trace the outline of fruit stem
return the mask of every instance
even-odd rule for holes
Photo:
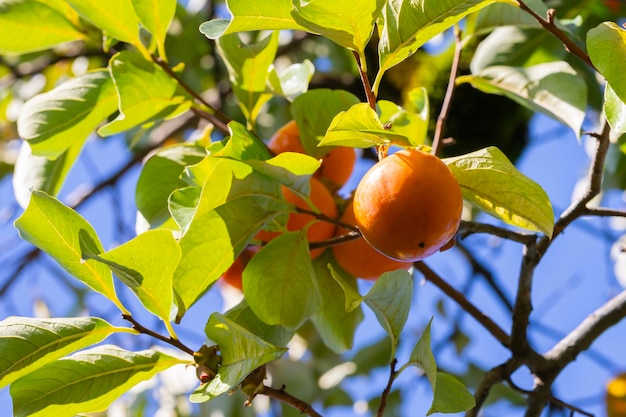
[[[376,112],[376,98],[374,93],[371,87],[367,73],[363,65],[362,59],[358,52],[352,51],[354,56],[359,70],[360,76],[366,95],[369,106]]]
[[[446,120],[450,109],[452,99],[454,95],[456,85],[455,80],[458,74],[460,60],[462,48],[461,33],[459,26],[455,24],[454,28],[455,44],[455,50],[450,72],[447,88],[441,110],[437,120],[436,127],[433,139],[432,150],[431,149],[432,154],[437,156],[441,149],[443,142],[443,138],[442,138]]]

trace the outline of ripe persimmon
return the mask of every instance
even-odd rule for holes
[[[360,238],[337,245],[332,247],[332,251],[337,262],[345,271],[356,277],[371,280],[377,279],[382,273],[399,269],[408,269],[412,266],[412,262],[401,262],[390,258],[382,254],[373,248],[361,237]],[[341,222],[351,225],[356,225],[352,202],[350,202],[340,220]],[[342,227],[338,227],[335,236],[346,234],[350,231]]]
[[[347,182],[351,175],[356,162],[356,153],[354,149],[349,147],[335,147],[322,157],[322,162],[320,168],[314,173],[314,177],[318,178],[326,185],[328,189],[334,192],[340,188]],[[277,130],[277,131],[267,143],[268,148],[275,154],[286,152],[306,153],[301,143],[299,131],[296,122],[292,120]]]
[[[626,415],[626,373],[621,373],[608,382],[606,388],[606,397],[605,395],[607,414],[608,417],[620,417]]]
[[[417,261],[425,258],[440,250],[454,237],[460,224],[463,202],[461,188],[448,167],[438,158],[431,154],[412,149],[405,149],[397,152],[381,160],[366,173],[357,187],[354,198],[354,211],[356,223],[367,242],[381,253],[400,261]]]
[[[315,221],[307,230],[307,237],[310,242],[320,241],[328,239],[332,237],[336,228],[335,224],[329,222],[317,220],[314,216],[303,213],[290,213],[287,222],[286,227],[288,231],[296,231],[305,228],[310,222]],[[333,197],[329,190],[315,177],[311,177],[310,182],[311,191],[310,198],[313,204],[327,217],[335,219],[338,215],[337,207]],[[301,209],[312,211],[311,208],[307,205],[306,201],[286,187],[282,185],[282,192],[286,200]],[[272,232],[263,230],[256,234],[256,239],[267,242],[278,236],[281,232]],[[317,257],[323,252],[324,248],[311,250],[311,257]]]
[[[225,273],[221,277],[222,281],[242,291],[242,273],[252,257],[260,250],[260,246],[249,246],[244,249]]]

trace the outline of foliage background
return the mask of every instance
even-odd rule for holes
[[[531,339],[539,351],[547,349],[591,312],[621,290],[614,267],[620,254],[614,248],[624,229],[620,222],[594,218],[577,222],[555,243],[537,271]],[[38,316],[68,316],[85,313],[110,319],[115,325],[123,323],[110,303],[69,280],[62,270],[46,257],[28,258],[31,248],[19,239],[12,224],[21,211],[14,199],[10,173],[6,170],[0,184],[0,318],[15,315]],[[91,138],[72,171],[59,197],[66,202],[77,201],[89,195],[79,210],[94,225],[106,248],[112,248],[134,236],[135,217],[134,190],[143,153],[154,145],[154,139],[137,135],[122,135],[106,139]],[[433,347],[440,367],[469,378],[474,367],[488,368],[504,361],[508,354],[486,332],[429,284],[415,287],[414,303],[401,353],[407,354],[433,315]],[[497,322],[507,327],[511,316],[502,302],[494,299],[493,288],[485,283],[485,277],[493,277],[510,300],[515,291],[515,281],[519,268],[520,245],[485,235],[475,235],[462,241],[477,264],[471,266],[461,249],[433,257],[431,266],[464,292]],[[585,149],[587,138],[580,143],[568,129],[542,116],[534,116],[530,123],[530,133],[517,162],[518,169],[545,187],[558,214],[569,204],[590,162]],[[622,347],[626,344],[626,328],[620,323],[604,335],[565,372],[556,384],[555,396],[597,415],[604,414],[604,383],[626,366]],[[238,108],[220,80],[224,78],[224,71],[205,37],[197,31],[198,25],[215,13],[224,13],[223,5],[192,1],[181,10],[177,36],[172,36],[171,61],[186,61],[193,53],[202,57],[186,71],[187,81],[199,90],[213,87],[213,94],[223,94],[224,113],[241,117]],[[0,117],[1,144],[0,161],[10,167],[19,146],[13,123],[21,102],[77,68],[82,62],[62,62],[46,73],[23,76],[15,80],[0,60],[0,108],[5,110]],[[282,53],[298,62],[307,57],[315,63],[317,74],[311,87],[331,86],[352,89],[361,97],[360,85],[350,56],[330,42],[295,38],[284,42]],[[192,309],[180,334],[191,346],[200,346],[204,340],[203,329],[208,312],[223,305],[224,289],[216,285],[199,305]],[[401,407],[404,415],[423,415],[428,408],[430,392],[424,379],[408,373],[397,383],[409,398]],[[357,399],[368,399],[379,394],[384,386],[386,366],[368,376],[362,375],[345,381],[346,390]],[[289,117],[282,102],[270,102],[267,114],[258,121],[266,138]],[[355,351],[372,343],[383,345],[384,334],[369,314],[358,332]],[[130,349],[144,349],[153,343],[151,339],[116,336],[114,341]],[[621,190],[607,190],[603,196],[605,206],[622,208],[624,203]],[[487,411],[488,415],[520,413],[510,403],[503,401]],[[381,88],[381,98],[401,98],[402,86],[391,83]],[[372,160],[363,159],[346,189],[351,190]],[[0,414],[10,414],[8,394],[6,389],[0,393]],[[530,388],[533,380],[519,372],[513,380],[521,387]],[[599,6],[600,2],[576,1],[570,8]],[[189,127],[178,134],[184,137],[199,133],[189,121]],[[109,182],[110,186],[91,194],[95,185]],[[349,409],[340,409],[327,415],[345,415]],[[617,184],[624,180],[618,173],[613,179]],[[489,217],[480,215],[479,220],[493,222]],[[122,292],[132,305],[132,295]],[[507,395],[516,400],[520,398],[509,391]],[[148,323],[154,318],[147,316],[142,318]],[[519,152],[511,147],[509,153]]]

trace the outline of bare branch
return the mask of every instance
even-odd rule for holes
[[[455,81],[458,74],[462,47],[461,36],[461,32],[458,25],[454,25],[455,46],[455,50],[452,62],[447,88],[440,113],[438,117],[432,144],[432,155],[438,155],[442,146],[442,138],[446,120],[449,112],[451,103],[454,95],[456,85]]]
[[[188,347],[181,342],[177,339],[170,337],[165,336],[158,333],[145,327],[136,321],[131,315],[127,314],[123,314],[122,317],[125,320],[131,323],[134,329],[143,334],[145,334],[169,344],[193,356],[194,350]]]
[[[454,300],[459,306],[473,317],[503,345],[507,348],[511,346],[511,340],[509,335],[497,324],[488,316],[481,311],[465,297],[465,295],[455,289],[446,282],[423,262],[421,261],[414,263],[415,269],[422,273],[426,280],[431,282],[440,289],[448,296]]]
[[[394,381],[398,374],[395,368],[397,361],[395,357],[390,364],[390,371],[388,381],[386,386],[381,396],[379,407],[377,413],[377,417],[384,417],[384,412],[386,408],[387,403],[387,399],[391,391],[392,386]]]
[[[322,417],[319,413],[314,410],[311,405],[287,393],[284,386],[280,389],[276,389],[268,386],[263,386],[262,390],[258,393],[275,399],[289,405],[298,410],[302,414],[304,414],[310,417]]]
[[[519,232],[499,227],[491,224],[467,221],[462,221],[459,229],[462,239],[463,239],[473,234],[480,233],[490,234],[494,236],[513,241],[524,244],[531,243],[537,239],[537,235]]]

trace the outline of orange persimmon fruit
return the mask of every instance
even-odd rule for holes
[[[388,257],[401,261],[416,261],[424,259],[443,248],[447,249],[449,243],[454,237],[460,224],[463,202],[461,189],[457,181],[445,163],[432,154],[412,149],[407,149],[396,152],[376,163],[364,176],[357,187],[354,198],[354,207],[355,221],[366,241],[377,250]]]
[[[253,256],[260,250],[260,246],[247,246],[240,254],[226,272],[221,277],[222,281],[242,291],[242,275],[245,268]]]
[[[376,280],[382,273],[402,269],[408,269],[412,266],[412,262],[401,262],[390,258],[382,254],[373,248],[360,236],[358,239],[339,244],[332,247],[332,251],[337,262],[341,268],[353,276],[369,280]],[[350,202],[340,220],[341,222],[351,225],[356,225],[352,202]],[[342,227],[337,227],[336,236],[347,234],[349,230]]]
[[[320,168],[314,173],[314,177],[319,179],[333,192],[342,187],[349,179],[353,171],[356,161],[356,152],[352,147],[335,147],[323,156]],[[286,152],[307,153],[301,144],[299,131],[296,122],[293,120],[280,127],[267,143],[268,148],[275,154]]]
[[[286,227],[288,231],[296,231],[305,228],[310,222],[316,221],[307,228],[307,239],[311,242],[326,240],[332,237],[336,229],[336,225],[330,222],[317,220],[314,216],[303,213],[290,213],[287,222]],[[336,204],[332,195],[328,189],[315,177],[311,177],[310,182],[311,190],[310,195],[311,202],[327,217],[334,219],[338,218],[338,212]],[[311,208],[307,205],[306,201],[286,187],[281,185],[283,195],[286,200],[301,209],[311,211]],[[267,243],[281,233],[262,230],[256,234],[256,239]],[[324,250],[323,248],[311,250],[311,258],[319,256]]]

